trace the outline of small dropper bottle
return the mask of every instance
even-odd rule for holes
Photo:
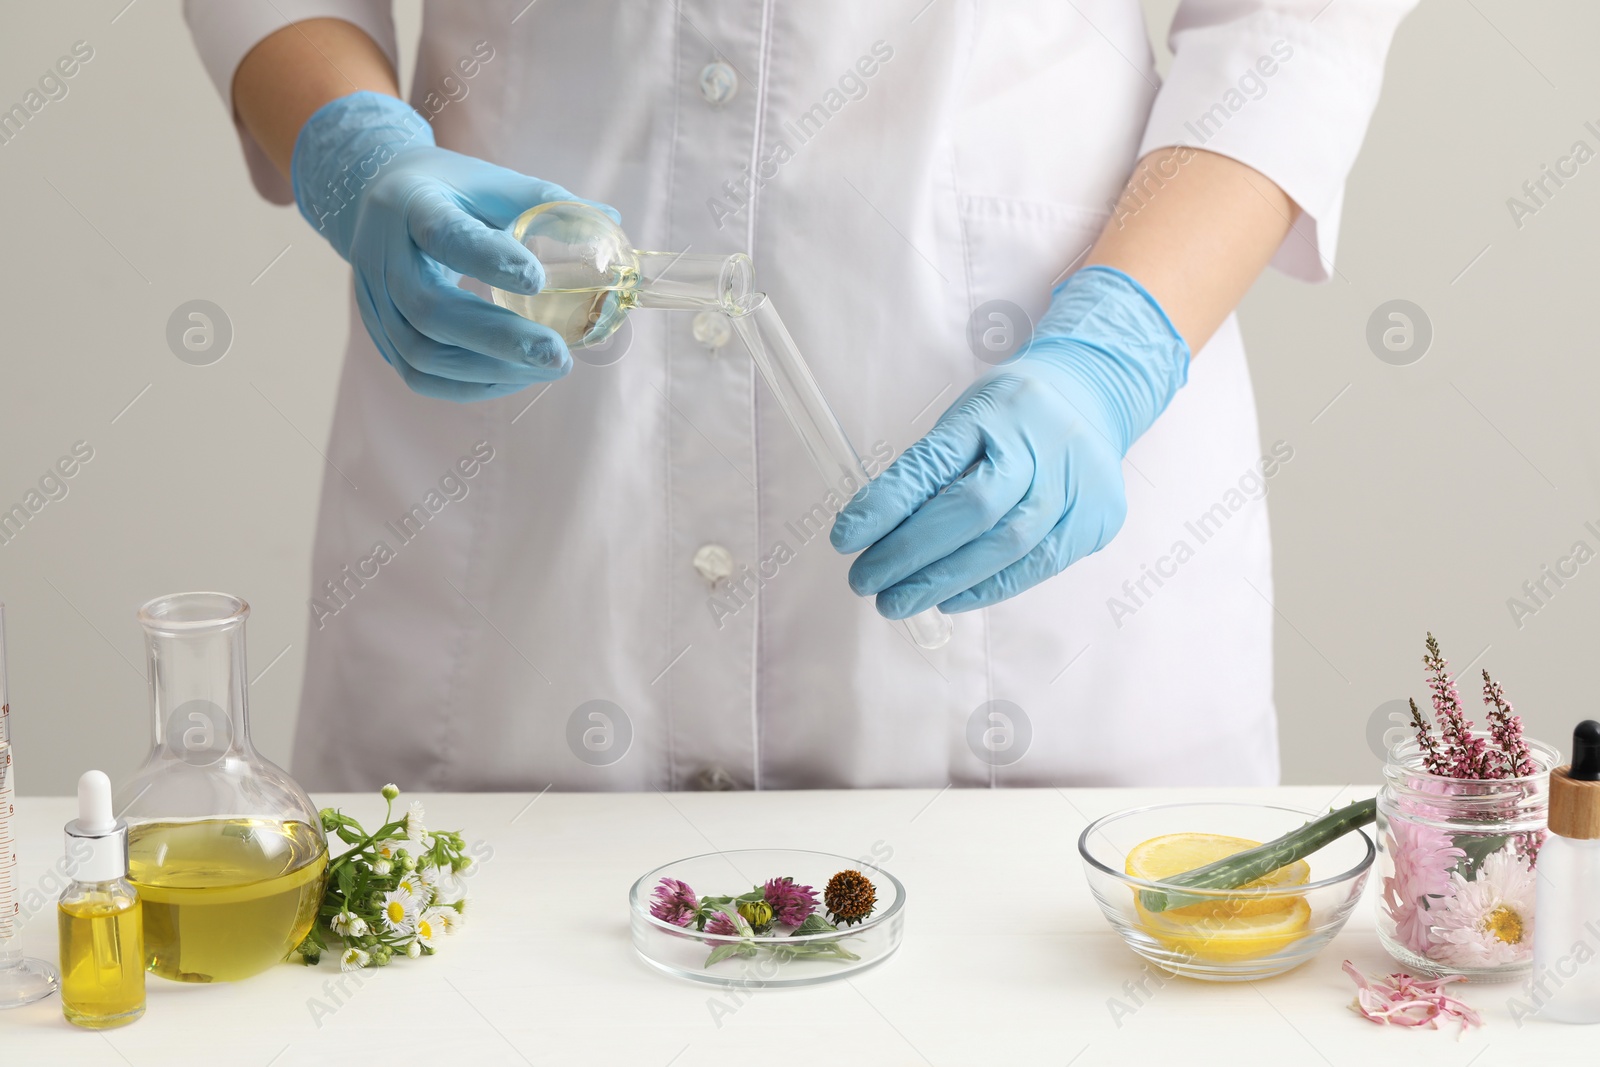
[[[73,882],[63,891],[58,904],[62,1007],[67,1021],[93,1030],[122,1026],[139,1018],[146,1011],[145,966],[141,902],[128,880],[128,824],[113,817],[112,794],[108,776],[94,769],[81,776],[78,786],[79,818],[65,825],[68,856],[84,856],[77,864]]]
[[[1574,728],[1572,762],[1551,772],[1549,800],[1549,834],[1538,855],[1534,935],[1534,968],[1531,983],[1539,1018],[1572,1023],[1600,1023],[1600,722],[1586,720]]]

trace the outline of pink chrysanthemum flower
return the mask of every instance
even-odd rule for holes
[[[1430,956],[1434,946],[1433,927],[1444,909],[1448,908],[1454,891],[1451,874],[1454,867],[1465,855],[1464,851],[1454,846],[1450,835],[1412,820],[1426,816],[1421,811],[1407,811],[1389,821],[1386,845],[1393,863],[1393,874],[1383,879],[1382,898],[1385,909],[1395,925],[1395,937],[1407,948],[1421,956]]]
[[[765,901],[772,907],[776,921],[786,926],[799,927],[818,908],[818,901],[815,890],[810,886],[796,884],[791,877],[769,879],[764,886]]]
[[[1359,971],[1350,960],[1345,960],[1342,968],[1359,987],[1351,1008],[1363,1017],[1377,1024],[1391,1023],[1398,1025],[1438,1029],[1440,1019],[1456,1020],[1463,1031],[1473,1026],[1482,1026],[1482,1019],[1473,1008],[1443,991],[1446,984],[1463,979],[1458,975],[1423,980],[1400,972],[1370,979]]]
[[[683,881],[664,877],[653,891],[654,899],[650,906],[651,915],[662,921],[676,926],[685,927],[694,921],[698,908],[698,901],[692,889]]]

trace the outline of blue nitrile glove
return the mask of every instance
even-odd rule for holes
[[[542,287],[546,275],[534,256],[505,230],[524,210],[548,201],[580,199],[559,186],[435,146],[431,126],[408,104],[387,95],[363,91],[331,101],[313,114],[299,133],[292,156],[291,183],[302,214],[353,267],[355,292],[362,319],[377,348],[412,390],[427,396],[462,401],[494,398],[564,375],[572,365],[566,345],[554,331],[457,287],[462,274],[511,292],[533,294]]]
[[[970,386],[933,427],[839,513],[830,541],[842,554],[864,550],[849,570],[850,585],[860,595],[876,594],[877,610],[888,618],[906,618],[935,605],[948,614],[988,606],[1032,587],[1107,544],[1123,524],[1127,506],[1120,462],[1132,443],[1152,424],[1187,378],[1189,348],[1153,297],[1132,278],[1113,268],[1095,266],[1082,269],[1056,288],[1051,304],[1023,352]]]

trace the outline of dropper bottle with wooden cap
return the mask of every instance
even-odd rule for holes
[[[1531,983],[1538,1018],[1575,1023],[1600,1023],[1600,722],[1586,720],[1574,728],[1572,762],[1551,772],[1549,800],[1549,835],[1539,851],[1534,938],[1534,967]]]

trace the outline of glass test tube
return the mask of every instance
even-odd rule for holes
[[[48,996],[59,987],[59,975],[55,967],[45,961],[23,957],[17,942],[19,907],[17,899],[17,858],[14,847],[14,771],[10,738],[4,619],[4,604],[0,602],[0,1008],[16,1007]]]
[[[738,304],[724,308],[761,374],[799,436],[823,480],[847,500],[870,480],[857,452],[824,397],[809,368],[766,294],[757,292]],[[950,640],[954,628],[950,617],[932,607],[900,623],[916,645],[929,650],[940,648]]]

